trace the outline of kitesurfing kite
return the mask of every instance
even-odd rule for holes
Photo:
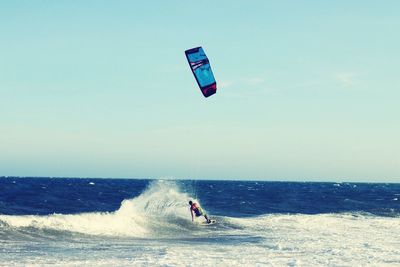
[[[185,53],[191,69],[200,88],[204,96],[208,97],[216,93],[217,88],[215,79],[213,74],[211,68],[209,61],[202,47],[197,47],[185,51]]]

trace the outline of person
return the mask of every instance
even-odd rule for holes
[[[211,221],[202,209],[197,203],[190,200],[189,202],[192,219],[192,223],[194,220],[194,213],[196,217],[204,216],[205,220],[206,218],[207,223],[211,223]]]

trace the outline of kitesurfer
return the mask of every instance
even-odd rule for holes
[[[191,215],[192,217],[192,223],[194,220],[194,213],[196,217],[204,216],[204,217],[207,221],[207,223],[211,223],[211,221],[208,217],[207,215],[202,209],[198,203],[191,201],[189,201]]]

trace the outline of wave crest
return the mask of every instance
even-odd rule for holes
[[[114,212],[98,212],[75,214],[55,214],[43,216],[31,215],[16,216],[8,215],[0,215],[0,229],[5,228],[4,223],[12,228],[21,229],[21,228],[48,229],[60,231],[76,232],[84,234],[93,235],[126,236],[143,237],[158,236],[156,237],[169,236],[175,236],[181,234],[187,234],[193,230],[196,225],[192,225],[187,202],[191,197],[185,193],[181,192],[177,183],[173,181],[168,181],[160,180],[152,182],[144,192],[135,198],[123,200],[119,209]]]

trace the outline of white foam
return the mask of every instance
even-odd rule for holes
[[[282,265],[291,265],[291,260],[296,259],[296,264],[307,266],[346,265],[344,266],[389,265],[396,263],[400,265],[400,226],[398,218],[391,218],[345,214],[326,214],[322,215],[272,215],[255,218],[241,219],[230,218],[231,221],[243,227],[247,233],[257,234],[265,240],[264,244],[267,248],[263,253],[269,258],[267,262]]]

